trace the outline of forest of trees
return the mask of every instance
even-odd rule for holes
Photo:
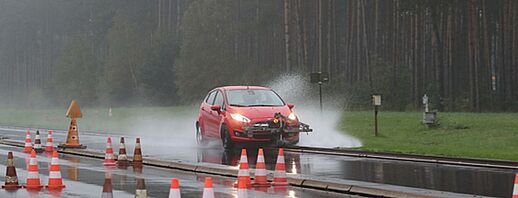
[[[199,101],[208,90],[216,86],[232,84],[252,84],[263,85],[274,78],[287,74],[299,74],[307,77],[312,72],[328,73],[331,81],[324,86],[328,93],[344,98],[348,108],[359,109],[369,106],[371,93],[383,94],[384,108],[394,110],[415,110],[420,108],[422,96],[427,93],[435,103],[434,108],[443,111],[518,111],[518,1],[512,0],[243,0],[175,0],[131,1],[75,0],[62,1],[44,0],[0,0],[0,103],[10,105],[63,105],[73,98],[85,105],[176,105]]]

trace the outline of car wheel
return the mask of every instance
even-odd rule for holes
[[[223,147],[226,150],[232,150],[236,144],[231,140],[228,128],[226,125],[222,125],[221,128],[221,136]]]
[[[207,141],[205,139],[203,136],[201,129],[198,122],[196,122],[196,127],[195,125],[196,131],[196,138],[198,145],[205,145]]]

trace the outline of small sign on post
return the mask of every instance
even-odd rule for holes
[[[318,72],[316,73],[310,73],[310,82],[313,83],[318,83],[319,85],[319,94],[320,108],[321,113],[323,108],[322,97],[322,83],[330,81],[329,80],[329,75],[326,73]]]
[[[371,96],[373,97],[372,98],[374,107],[375,121],[374,119],[375,131],[375,136],[378,136],[378,109],[380,105],[381,107],[381,95],[375,94]]]

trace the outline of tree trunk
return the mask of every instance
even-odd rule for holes
[[[285,48],[285,56],[286,72],[290,72],[291,71],[290,54],[290,47],[289,28],[289,0],[284,0],[284,30]]]

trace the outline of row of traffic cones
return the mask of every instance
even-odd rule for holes
[[[44,149],[42,146],[39,129],[36,132],[34,143],[34,145],[32,144],[31,135],[29,129],[26,133],[25,144],[23,152],[27,153],[31,153],[33,149],[36,153],[40,153],[44,151],[50,153],[54,151],[52,136],[52,130],[48,130],[47,141]]]
[[[28,173],[26,183],[23,187],[28,189],[29,190],[38,190],[43,188],[39,176],[39,170],[38,163],[36,157],[36,150],[32,149],[28,169]],[[63,181],[61,176],[60,167],[58,160],[58,155],[57,151],[53,151],[51,162],[49,170],[49,176],[47,185],[45,187],[49,189],[60,189],[64,188]],[[1,187],[8,190],[12,190],[17,189],[22,187],[19,183],[18,180],[15,165],[14,167],[13,152],[8,152],[7,166],[6,171],[6,179],[4,185]]]
[[[289,184],[287,180],[286,172],[285,167],[285,162],[283,148],[279,148],[278,156],[275,168],[274,177],[272,182],[270,183],[267,179],[266,165],[265,165],[263,149],[259,148],[255,172],[254,182],[251,183],[246,149],[242,149],[241,156],[239,164],[239,169],[238,173],[237,180],[234,186],[239,188],[262,187],[269,187],[270,185],[277,186],[285,186]]]
[[[279,151],[273,182],[271,184],[267,179],[267,175],[265,166],[263,149],[259,149],[256,167],[254,182],[251,184],[248,168],[246,149],[243,149],[240,161],[237,181],[235,185],[237,188],[237,197],[242,198],[247,198],[248,190],[251,186],[258,187],[267,187],[271,185],[278,186],[283,186],[288,185],[286,175],[283,149],[281,148]],[[202,198],[215,198],[212,179],[211,177],[205,177],[205,185]],[[137,175],[137,182],[135,194],[135,197],[147,197],[147,193],[144,180]],[[171,181],[171,186],[169,196],[169,198],[181,198],[178,179],[174,178]],[[112,191],[111,177],[105,177],[105,184],[103,187],[103,192],[102,197],[112,197],[111,193]],[[107,157],[113,156],[113,152],[110,156],[111,145],[107,145]],[[108,144],[111,144],[111,138],[108,138]],[[105,160],[105,162],[111,162],[111,159]],[[124,143],[123,139],[121,142]]]
[[[112,144],[111,137],[108,137],[107,144],[105,152],[105,158],[103,164],[105,166],[117,166],[120,168],[124,168],[130,165],[130,161],[128,159],[125,146],[125,142],[124,137],[121,137],[120,140],[119,153],[117,157],[117,161],[115,161],[115,159]],[[142,168],[143,164],[143,162],[140,142],[140,138],[136,138],[136,144],[135,146],[133,159],[131,164],[132,164],[134,168]]]

